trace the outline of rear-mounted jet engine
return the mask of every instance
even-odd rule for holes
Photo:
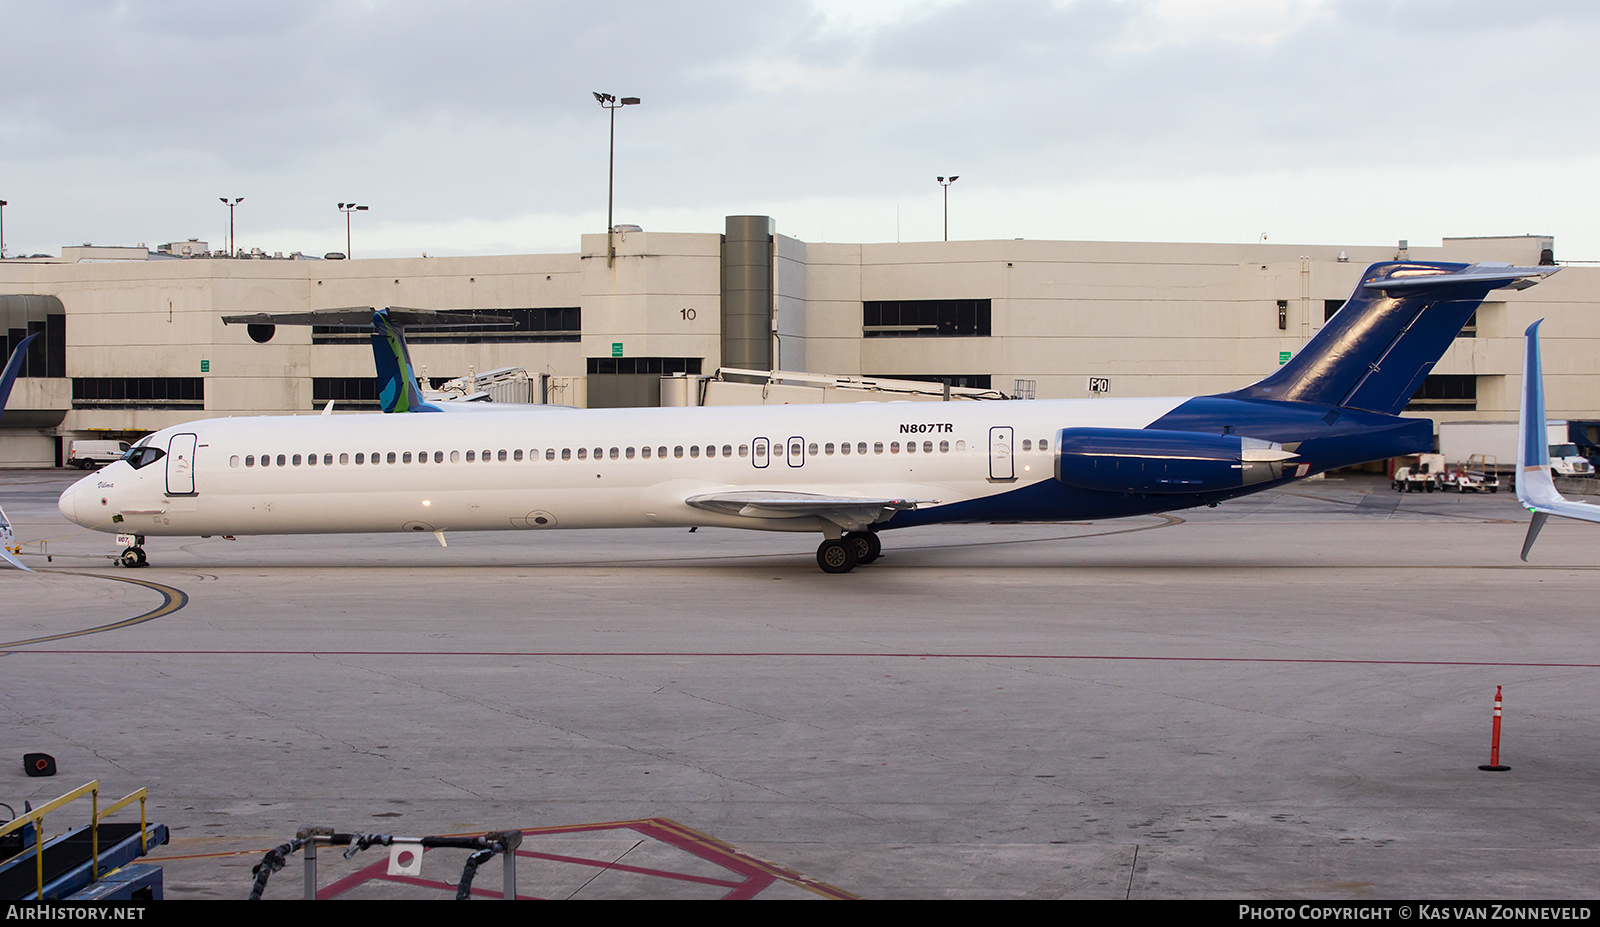
[[[1278,443],[1241,436],[1144,429],[1072,428],[1060,431],[1056,479],[1066,485],[1089,490],[1154,494],[1221,491],[1282,478],[1284,461],[1297,457]]]

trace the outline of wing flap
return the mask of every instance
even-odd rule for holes
[[[886,520],[896,512],[916,508],[920,505],[936,504],[938,500],[919,500],[896,498],[867,498],[772,490],[701,493],[684,499],[686,505],[707,511],[753,518],[819,518],[832,522],[847,531],[863,530],[873,524]]]

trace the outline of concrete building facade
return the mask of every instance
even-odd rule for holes
[[[222,316],[361,306],[493,311],[518,318],[514,331],[412,335],[412,359],[433,379],[516,365],[548,377],[548,401],[590,406],[655,404],[666,373],[709,374],[723,366],[908,378],[937,378],[1035,398],[1190,395],[1234,389],[1260,378],[1301,348],[1349,295],[1367,264],[1397,258],[1397,247],[1039,241],[808,243],[777,234],[771,218],[730,216],[724,233],[621,232],[614,265],[608,266],[606,234],[584,235],[577,253],[339,261],[202,257],[128,261],[119,249],[76,249],[81,261],[0,261],[0,328],[8,349],[30,330],[43,332],[0,424],[0,466],[58,466],[68,440],[130,436],[204,416],[308,413],[334,398],[337,409],[360,409],[374,370],[365,335],[280,326],[262,343]],[[1411,410],[1438,420],[1516,418],[1523,328],[1538,318],[1550,318],[1544,330],[1551,416],[1600,419],[1600,269],[1569,267],[1532,290],[1495,292],[1440,362]],[[1548,236],[1446,239],[1440,247],[1409,248],[1411,259],[1537,264],[1554,250]]]

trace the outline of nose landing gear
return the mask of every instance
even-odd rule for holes
[[[142,545],[144,538],[140,536],[136,536],[131,539],[131,543],[122,552],[117,559],[118,563],[125,568],[138,568],[147,566],[148,561]]]

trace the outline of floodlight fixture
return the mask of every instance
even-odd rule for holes
[[[614,266],[615,254],[614,192],[615,133],[615,111],[623,106],[640,104],[641,100],[637,97],[626,97],[619,99],[611,93],[592,92],[598,104],[610,112],[610,141],[608,165],[608,201],[607,224],[608,246],[607,245],[608,267]]]
[[[337,204],[337,208],[346,215],[347,223],[347,243],[346,258],[353,259],[351,239],[351,224],[350,215],[356,211],[368,211],[370,206],[364,205],[358,205],[353,202],[341,202]]]

